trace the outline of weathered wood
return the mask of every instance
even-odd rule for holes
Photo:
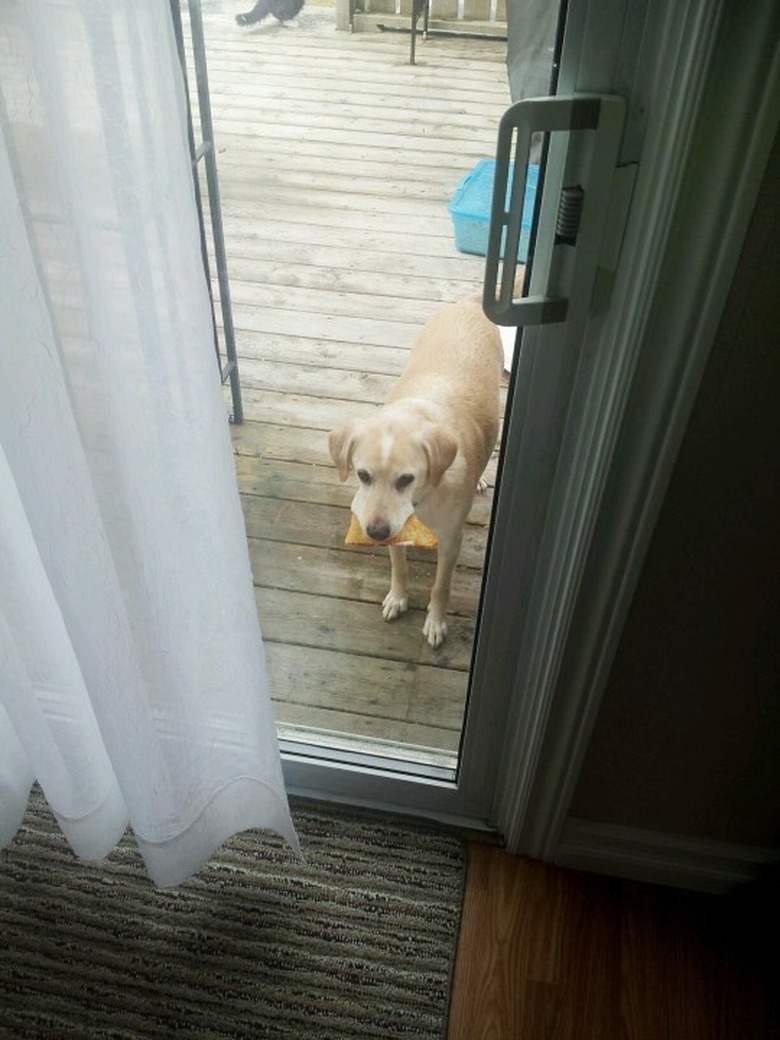
[[[382,404],[396,380],[394,376],[334,368],[330,369],[318,369],[314,366],[283,363],[273,365],[257,361],[252,361],[242,365],[242,384],[249,389],[258,390],[268,389],[288,394],[306,394],[315,397]]]
[[[245,408],[253,415],[273,424],[303,427],[312,430],[329,431],[351,416],[370,415],[377,405],[373,402],[343,401],[311,396],[276,392],[264,389],[255,389],[246,387],[243,394]],[[327,446],[324,436],[321,440],[324,459]]]
[[[348,506],[339,506],[254,495],[241,495],[245,521],[248,536],[282,542],[326,548],[342,546],[349,522]],[[486,530],[482,525],[468,524],[464,528],[463,545],[459,559],[459,565],[478,569],[483,568]],[[430,559],[436,550],[409,548],[406,553],[410,559]],[[353,553],[356,567],[365,553],[377,551],[369,547],[355,547],[344,551]]]
[[[254,480],[250,472],[252,463],[248,459],[287,461],[307,467],[305,479],[313,481],[336,481],[336,475],[323,438],[313,435],[310,429],[248,421],[232,429],[233,442],[242,490],[252,493],[260,493],[260,478]],[[498,458],[495,452],[486,469],[485,477],[489,486],[495,485]],[[475,517],[475,510],[490,509],[490,496],[477,496],[471,516]],[[321,474],[320,467],[326,468]]]
[[[408,65],[408,34],[336,32],[333,10],[312,2],[290,28],[268,23],[250,31],[239,30],[225,4],[205,6],[204,21],[223,216],[246,422],[231,429],[272,696],[279,724],[402,744],[439,750],[454,764],[462,725],[492,493],[475,500],[453,584],[450,636],[436,652],[426,644],[421,631],[436,565],[436,551],[412,550],[410,556],[410,611],[392,624],[382,621],[380,604],[390,584],[387,550],[344,546],[354,484],[341,484],[327,450],[327,432],[348,417],[371,413],[385,399],[423,323],[443,304],[480,291],[485,259],[456,252],[448,204],[465,172],[494,151],[497,123],[508,102],[504,44],[486,41],[428,40],[420,65]],[[495,457],[487,474],[495,481]]]
[[[236,468],[242,493],[246,494],[348,507],[357,487],[357,481],[341,482],[335,469],[329,459],[318,458],[314,464],[262,460],[254,456],[236,455]],[[490,493],[476,495],[469,516],[469,523],[485,525],[489,523],[492,504]],[[492,460],[487,477],[494,478],[496,461]]]
[[[345,371],[364,372],[368,370],[394,377],[402,370],[408,358],[408,350],[404,348],[391,348],[384,346],[380,352],[367,344],[354,344],[312,339],[278,333],[251,332],[244,329],[241,333],[241,353],[243,360],[242,369],[256,361],[262,364],[273,362],[314,366],[330,366]]]
[[[407,742],[403,735],[404,723],[411,723],[430,734],[430,741],[422,741],[426,746],[456,748],[465,701],[466,687],[464,673],[443,668],[416,665],[365,655],[355,655],[278,643],[269,640],[265,646],[272,696],[277,707],[277,717],[287,718],[282,706],[289,703],[303,707],[302,718],[306,718],[306,707],[325,712],[348,712],[360,721],[360,728],[351,732],[364,732],[369,736],[385,737],[387,729],[399,731],[398,739]],[[337,728],[325,723],[325,729]]]
[[[332,595],[319,596],[309,592],[302,593],[258,586],[256,592],[258,615],[265,638],[270,641],[415,664],[434,665],[466,673],[470,664],[473,627],[466,619],[452,619],[447,641],[434,651],[421,636],[426,611],[413,607],[401,618],[389,623],[384,621],[378,605],[373,609],[365,603],[338,599]]]
[[[303,256],[300,249],[295,251],[298,255],[285,261],[275,257],[266,259],[257,255],[247,258],[235,251],[231,261],[231,295],[238,303],[243,299],[255,301],[252,292],[258,279],[271,291],[274,286],[288,286],[290,275],[289,266],[291,262],[297,266],[296,286],[302,289],[339,294],[363,295],[369,309],[374,312],[389,305],[406,309],[407,300],[413,306],[418,300],[426,302],[426,315],[431,302],[443,304],[457,297],[474,295],[471,285],[464,287],[462,278],[438,279],[423,276],[423,271],[410,271],[408,263],[404,271],[373,271],[364,269],[346,270],[333,266],[325,252],[309,247]]]
[[[484,258],[454,252],[452,223],[447,223],[440,213],[433,215],[420,226],[396,213],[395,218],[367,221],[361,213],[345,206],[341,211],[317,210],[316,223],[307,218],[300,206],[274,205],[274,200],[258,189],[251,206],[234,204],[229,199],[224,202],[223,213],[227,241],[251,235],[263,237],[267,240],[304,246],[335,245],[348,250],[383,250],[391,258],[407,254],[459,265],[463,277],[475,291],[479,287],[484,269]],[[346,268],[359,267],[360,254],[354,256]],[[299,254],[292,262],[300,264],[303,257]]]
[[[386,148],[384,141],[375,139],[377,133],[404,134],[406,150],[418,135],[420,141],[427,139],[440,148],[444,141],[455,139],[464,132],[481,134],[484,127],[484,114],[472,106],[472,111],[463,111],[460,107],[455,111],[430,106],[419,108],[417,102],[418,90],[408,90],[408,99],[414,106],[410,112],[410,104],[402,104],[402,99],[383,99],[379,113],[375,105],[364,104],[353,108],[351,132],[369,133],[364,144],[374,143]],[[269,117],[278,113],[275,109],[282,108],[287,128],[308,127],[313,102],[319,104],[319,99],[313,96],[300,96],[296,99],[280,96],[273,99],[258,93],[232,92],[229,98],[217,98],[225,104],[224,132],[241,132],[244,126],[278,126],[277,121]],[[323,109],[320,128],[338,133],[342,131],[342,125],[337,113],[329,115],[329,109]],[[266,125],[258,120],[257,104],[263,104],[263,118],[268,121]],[[421,124],[421,115],[426,121]],[[287,162],[295,161],[293,156]]]
[[[382,755],[386,758],[407,762],[428,763],[454,772],[459,736],[457,731],[440,728],[430,724],[419,724],[368,715],[362,716],[348,710],[324,709],[308,704],[301,705],[286,701],[275,702],[278,729],[281,736],[297,743],[325,746],[332,750],[331,757],[338,760],[341,746],[364,753]],[[390,739],[386,738],[389,731],[395,735]]]
[[[494,93],[498,105],[502,102],[503,91],[486,89],[482,68],[473,73],[466,62],[458,65],[458,85],[441,84],[434,90],[422,91],[419,73],[401,84],[396,73],[384,77],[374,62],[360,62],[353,47],[348,67],[339,67],[338,82],[334,83],[333,69],[324,67],[320,57],[306,82],[296,92],[297,104],[307,101],[320,103],[323,88],[328,91],[328,104],[335,108],[348,105],[352,111],[376,114],[377,104],[381,102],[383,119],[409,119],[409,99],[413,104],[417,121],[411,124],[413,135],[420,132],[420,116],[445,118],[471,116],[481,134],[485,112],[485,97]],[[288,76],[283,68],[275,70],[264,63],[261,79],[254,62],[242,71],[233,63],[230,91],[223,91],[217,84],[210,93],[215,103],[228,106],[235,112],[240,107],[248,108],[259,103],[287,103],[290,99]],[[281,158],[284,163],[294,163],[297,155],[285,154]],[[403,161],[418,165],[420,160],[409,154]],[[457,154],[449,157],[451,163],[457,164]],[[457,111],[453,114],[452,101],[457,101]],[[464,92],[464,84],[473,89],[468,93]],[[387,86],[392,87],[392,94],[388,95]]]
[[[331,285],[342,285],[354,291],[356,279],[365,279],[365,291],[374,294],[378,302],[384,297],[404,296],[446,300],[479,292],[483,259],[459,254],[439,257],[432,274],[428,249],[413,252],[400,241],[396,251],[391,250],[392,241],[383,235],[380,250],[368,242],[363,231],[350,234],[348,229],[340,229],[338,245],[333,243],[333,236],[325,229],[314,229],[276,221],[264,221],[261,236],[250,231],[245,218],[226,223],[230,249],[230,268],[232,277],[241,279],[241,263],[257,264],[252,281],[261,273],[263,280],[277,280],[277,271],[289,279],[291,266],[296,267],[300,285],[305,277],[329,279]],[[399,294],[394,278],[403,277],[404,291]],[[273,242],[268,240],[276,232]]]
[[[390,572],[388,556],[385,551],[364,552],[358,564],[354,557],[347,559],[341,549],[272,542],[264,539],[248,538],[250,561],[257,586],[287,589],[357,601],[378,609],[389,588]],[[460,567],[454,575],[450,608],[452,614],[474,620],[479,597],[481,575],[476,569]],[[410,608],[421,611],[426,609],[434,576],[434,560],[411,560],[409,564],[410,574],[409,600]]]
[[[273,308],[317,315],[324,313],[368,323],[373,322],[388,306],[392,306],[394,314],[398,314],[398,323],[404,327],[406,346],[410,347],[418,331],[437,309],[437,303],[429,300],[399,299],[382,299],[373,293],[336,291],[309,286],[256,284],[238,281],[231,288],[231,295],[236,309],[247,307],[247,314],[250,308]]]

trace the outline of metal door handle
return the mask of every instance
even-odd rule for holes
[[[572,277],[595,279],[602,231],[608,208],[612,177],[617,161],[625,114],[625,101],[617,95],[575,95],[525,99],[511,106],[504,114],[499,125],[484,282],[483,310],[495,324],[515,326],[565,321],[572,315],[570,294],[552,291],[548,275],[546,293],[515,300],[514,293],[528,162],[532,134],[537,132],[588,131],[593,134],[588,167],[582,184],[577,184],[566,198],[569,217],[573,208],[582,211],[566,224],[566,233],[555,238],[555,224],[558,219],[559,204],[542,206],[542,219],[547,212],[550,221],[549,242],[545,251],[549,268],[555,244],[577,250],[579,262],[566,265]],[[504,253],[500,284],[498,274],[503,242]],[[507,200],[510,167],[512,171],[511,189]],[[587,289],[580,284],[580,299]]]

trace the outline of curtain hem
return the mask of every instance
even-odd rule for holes
[[[196,819],[185,831],[173,838],[158,842],[145,840],[136,834],[135,838],[149,875],[158,888],[172,888],[182,883],[198,871],[220,845],[236,833],[255,828],[274,831],[281,836],[298,856],[302,856],[299,842],[289,811],[286,796],[264,781],[248,777],[241,777],[231,782],[215,794]]]
[[[87,815],[77,818],[65,816],[58,812],[47,796],[47,801],[59,826],[75,855],[81,859],[91,861],[98,861],[104,859],[121,839],[128,825],[128,816],[127,807],[118,787],[114,785],[110,788],[98,807]],[[45,788],[43,792],[46,798]]]
[[[2,745],[3,759],[0,763],[0,804],[3,810],[0,814],[0,849],[10,844],[21,825],[26,810],[34,780],[34,774],[23,748],[12,729],[5,727],[0,735],[0,745]],[[4,709],[0,705],[0,721],[5,715]]]

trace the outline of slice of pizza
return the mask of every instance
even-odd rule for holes
[[[437,544],[437,537],[413,514],[409,517],[399,534],[390,539],[382,541],[377,541],[368,537],[364,532],[356,516],[352,513],[350,523],[344,544],[369,546],[384,545],[405,545],[424,548],[434,548]]]

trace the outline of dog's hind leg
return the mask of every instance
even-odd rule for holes
[[[383,602],[382,611],[385,621],[392,621],[407,610],[408,604],[408,570],[405,547],[401,545],[389,545],[391,568],[391,587]]]

